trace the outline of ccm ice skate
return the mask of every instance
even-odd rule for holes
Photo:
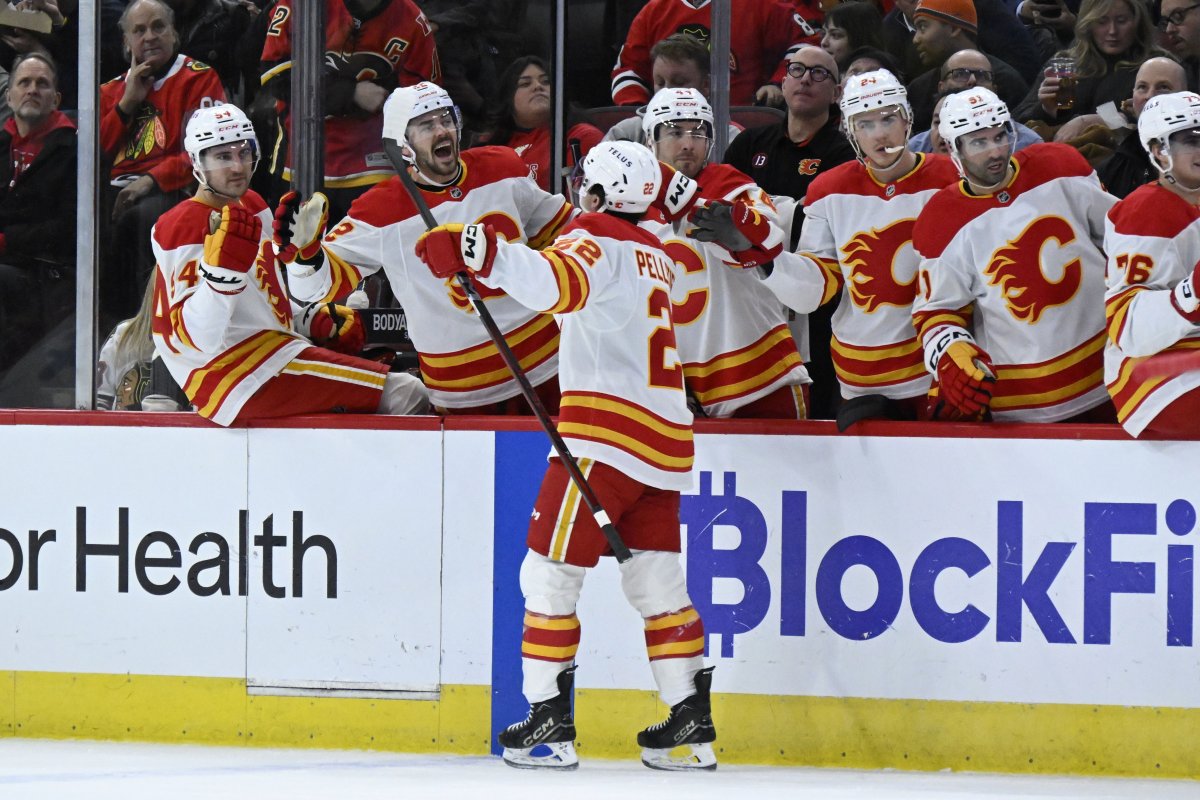
[[[526,719],[507,728],[498,734],[498,741],[504,748],[502,757],[508,765],[518,768],[574,769],[578,767],[578,758],[574,747],[575,729],[573,722],[572,702],[575,666],[558,673],[557,679],[559,694],[547,700],[533,703]],[[531,751],[540,746],[550,751],[544,755],[534,755]]]
[[[710,743],[716,740],[715,728],[711,716],[710,694],[713,666],[698,671],[694,678],[696,693],[673,706],[667,719],[640,732],[636,739],[642,749],[641,760],[648,768],[664,770],[717,769],[717,762]],[[690,755],[672,757],[671,750],[684,746],[690,747]]]

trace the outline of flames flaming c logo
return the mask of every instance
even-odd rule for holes
[[[1052,240],[1062,247],[1076,240],[1075,232],[1068,222],[1060,217],[1047,216],[1039,218],[1027,227],[1023,233],[993,254],[984,272],[990,284],[1000,288],[1008,309],[1018,320],[1034,325],[1048,308],[1068,303],[1081,286],[1082,266],[1078,257],[1064,265],[1062,277],[1057,281],[1047,279],[1042,263],[1042,252],[1046,244]]]
[[[911,306],[917,294],[917,278],[914,271],[912,280],[902,283],[897,280],[894,270],[896,256],[905,245],[911,242],[915,219],[902,219],[884,228],[860,232],[841,248],[845,266],[849,271],[847,278],[850,295],[854,304],[868,313],[875,312],[881,305]]]

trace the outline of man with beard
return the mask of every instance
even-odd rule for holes
[[[1172,53],[1181,60],[1185,68],[1188,88],[1194,91],[1200,89],[1200,14],[1195,13],[1199,7],[1191,0],[1163,0],[1160,9],[1158,27],[1163,33],[1163,45]]]
[[[372,187],[354,202],[347,216],[324,237],[325,199],[320,193],[302,205],[294,192],[284,196],[277,210],[276,245],[288,266],[292,295],[307,302],[345,297],[361,279],[383,269],[405,313],[411,338],[419,356],[421,372],[435,406],[446,413],[529,413],[516,384],[461,287],[452,279],[434,279],[413,250],[426,225],[397,175]],[[449,94],[431,82],[395,89],[384,106],[382,138],[396,169],[408,170],[439,223],[478,223],[492,226],[507,241],[539,248],[552,241],[573,211],[561,196],[544,192],[528,176],[528,167],[510,147],[481,147],[460,152],[461,117]],[[550,413],[558,407],[557,368],[558,329],[553,317],[529,310],[504,293],[479,286],[490,312]]]
[[[1101,249],[1105,214],[1114,203],[1082,155],[1065,144],[1037,144],[1014,154],[1015,134],[1007,106],[990,90],[979,88],[947,97],[940,112],[940,133],[963,180],[935,193],[916,220],[912,243],[921,260],[918,275],[919,293],[913,305],[913,321],[924,350],[924,364],[937,381],[934,415],[940,418],[981,418],[989,413],[998,421],[1049,422],[1112,422],[1115,418],[1103,383],[1105,255]]]

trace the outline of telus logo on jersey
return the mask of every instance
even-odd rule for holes
[[[73,549],[60,545],[56,529],[29,530],[25,541],[9,530],[0,527],[0,571],[7,561],[7,572],[0,572],[0,591],[10,590],[22,583],[30,591],[38,591],[42,569],[48,561],[74,556],[75,592],[118,590],[121,595],[130,592],[130,567],[141,590],[153,596],[168,595],[184,587],[195,596],[230,595],[247,596],[251,580],[260,581],[267,598],[304,597],[304,565],[306,557],[324,561],[324,585],[315,588],[330,600],[338,597],[338,554],[332,538],[321,534],[305,535],[303,511],[292,511],[290,537],[276,530],[274,513],[264,517],[259,532],[251,540],[248,510],[239,510],[235,538],[207,530],[192,537],[187,550],[194,558],[184,559],[178,538],[162,529],[131,535],[130,508],[120,507],[117,512],[115,539],[111,529],[89,530],[88,508],[77,506]],[[284,562],[282,582],[277,582],[276,560]],[[261,564],[261,574],[250,577],[252,561]],[[261,559],[250,559],[250,545],[260,549]]]
[[[805,637],[808,598],[815,597],[818,612],[829,630],[848,641],[868,640],[891,633],[906,604],[920,630],[934,640],[953,645],[988,635],[998,642],[1022,642],[1024,621],[1031,618],[1045,643],[1103,645],[1113,643],[1113,609],[1125,595],[1151,595],[1164,613],[1163,643],[1168,647],[1192,647],[1195,582],[1193,571],[1197,516],[1193,503],[1180,499],[1165,502],[1084,502],[1082,548],[1074,541],[1047,541],[1037,553],[1025,549],[1024,502],[997,501],[994,531],[982,532],[973,541],[956,535],[932,540],[921,549],[906,573],[886,539],[859,533],[836,540],[823,552],[813,552],[809,538],[807,491],[781,491],[778,536],[780,574],[772,578],[762,565],[769,541],[767,518],[754,502],[737,494],[736,473],[724,473],[723,493],[713,493],[713,473],[700,472],[698,494],[681,496],[680,516],[687,533],[687,588],[710,636],[720,639],[719,656],[733,658],[735,638],[766,624],[773,594],[777,598],[779,636]],[[844,579],[851,570],[869,570],[878,590],[865,609],[845,597]],[[944,608],[934,589],[940,577],[950,572],[972,600],[959,608]],[[734,604],[714,601],[714,584],[740,582],[743,598]],[[717,526],[737,528],[739,544],[731,549],[714,546]],[[1129,552],[1136,544],[1143,553],[1153,544],[1156,561],[1115,558],[1116,552]],[[906,529],[900,519],[890,531],[907,538],[924,528],[916,523]],[[1069,625],[1063,615],[1067,602],[1081,621]],[[1066,585],[1082,588],[1082,597],[1062,597]],[[1159,537],[1164,528],[1170,535],[1164,548],[1160,539],[1132,539],[1128,537]],[[994,608],[990,615],[975,602]],[[980,546],[994,537],[994,546]]]

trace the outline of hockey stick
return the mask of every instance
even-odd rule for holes
[[[1194,350],[1186,350],[1151,356],[1146,358],[1133,367],[1130,378],[1131,382],[1141,383],[1151,379],[1173,377],[1187,371],[1200,370],[1200,351]]]
[[[526,401],[530,406],[576,486],[619,563],[623,563],[631,559],[631,553],[611,521],[545,409],[519,362],[471,281],[466,270],[457,273],[455,277],[471,302],[506,365],[516,380]],[[437,227],[438,223],[402,161],[397,166],[400,180],[419,211],[427,230]]]

